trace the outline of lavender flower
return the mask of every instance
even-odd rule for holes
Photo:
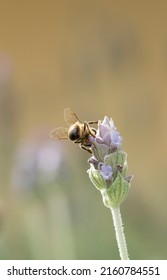
[[[56,181],[59,180],[60,173],[66,171],[66,166],[64,166],[63,152],[58,145],[58,143],[53,142],[40,136],[36,136],[31,139],[29,139],[21,145],[17,152],[14,166],[11,179],[12,181],[13,190],[22,194],[27,194],[31,191],[49,189],[48,186],[54,187]]]
[[[105,206],[115,208],[119,206],[126,197],[129,189],[132,176],[127,176],[127,154],[120,150],[123,138],[117,130],[112,119],[109,120],[108,117],[104,117],[103,121],[98,123],[98,128],[96,136],[92,142],[92,156],[89,160],[90,168],[88,172],[90,179],[97,189],[101,191],[103,199]]]
[[[117,130],[112,119],[109,120],[106,116],[103,121],[99,121],[97,133],[95,137],[92,142],[92,156],[89,160],[90,168],[88,172],[90,179],[97,189],[101,192],[103,200],[104,205],[110,209],[112,214],[114,226],[116,234],[116,238],[119,250],[120,256],[122,260],[129,260],[125,236],[124,233],[122,220],[120,210],[120,206],[126,197],[128,193],[131,181],[133,176],[127,176],[127,154],[120,149],[123,138]]]

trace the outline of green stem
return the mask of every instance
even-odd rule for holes
[[[128,254],[126,241],[123,229],[123,225],[120,211],[120,207],[116,207],[118,208],[111,208],[112,217],[113,217],[114,226],[116,234],[116,238],[118,246],[121,259],[122,260],[129,260]]]

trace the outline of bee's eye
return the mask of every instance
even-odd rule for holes
[[[73,127],[69,132],[69,135],[68,135],[71,141],[72,140],[73,141],[79,139],[80,135],[79,130],[79,126],[77,126]]]

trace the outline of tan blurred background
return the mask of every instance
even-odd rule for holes
[[[166,126],[167,108],[167,1],[137,1],[87,0],[82,1],[72,0],[31,0],[27,1],[15,0],[0,0],[0,7],[0,259],[119,259],[110,211],[103,206],[101,196],[91,183],[86,172],[89,167],[87,162],[88,154],[69,142],[58,143],[49,139],[48,134],[51,128],[64,125],[63,111],[66,106],[72,108],[82,120],[102,119],[105,115],[111,116],[124,139],[123,148],[128,154],[129,174],[135,175],[129,195],[121,208],[130,256],[131,259],[167,259],[167,171],[167,131]]]

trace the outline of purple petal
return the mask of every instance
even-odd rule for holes
[[[104,137],[106,133],[110,132],[111,128],[110,122],[108,118],[108,117],[105,116],[103,122],[101,122],[99,123],[99,127],[98,132],[99,130],[99,135],[96,135],[102,137],[103,138]]]
[[[104,164],[102,162],[100,169],[101,169],[100,172],[101,176],[102,175],[105,180],[110,180],[112,176],[113,172],[112,171],[112,167]]]
[[[112,142],[111,137],[112,132],[107,133],[104,137],[103,140],[103,142],[109,147],[111,147]]]
[[[114,145],[118,147],[121,145],[123,138],[124,137],[120,136],[120,133],[116,130],[112,132],[110,136],[111,136],[111,141],[113,146]]]

